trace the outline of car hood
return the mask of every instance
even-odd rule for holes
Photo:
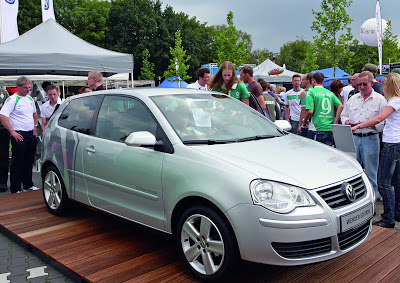
[[[204,153],[224,161],[254,174],[255,177],[287,183],[308,189],[316,188],[334,183],[361,173],[362,169],[356,160],[343,152],[315,141],[291,134],[285,136],[268,139],[235,143],[203,146],[194,146],[193,148]]]

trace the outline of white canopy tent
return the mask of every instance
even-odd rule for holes
[[[295,74],[300,74],[295,72],[285,69],[282,74],[277,75],[273,75],[269,76],[268,72],[273,69],[280,68],[282,67],[278,65],[273,62],[269,59],[268,59],[253,69],[254,73],[253,75],[255,80],[256,79],[261,78],[270,83],[291,83],[292,81],[292,76]],[[303,76],[303,73],[299,75]]]
[[[93,71],[101,71],[105,77],[113,74],[120,73],[132,73],[134,65],[133,60],[133,55],[111,51],[91,44],[79,38],[54,21],[52,18],[37,26],[24,34],[13,40],[0,45],[0,75],[39,75],[43,74],[87,76],[88,72]]]

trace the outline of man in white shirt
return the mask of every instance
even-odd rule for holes
[[[24,191],[33,190],[37,190],[32,181],[32,169],[35,157],[37,142],[37,132],[38,116],[33,98],[29,95],[31,88],[31,80],[24,76],[17,78],[17,84],[18,92],[6,100],[0,112],[0,118],[1,122],[11,135],[12,153],[12,157],[10,169],[10,181],[11,185],[10,189],[11,193],[21,193],[21,183]]]
[[[300,96],[302,91],[301,86],[301,77],[299,74],[295,74],[292,78],[293,88],[287,92],[286,91],[285,108],[285,112],[287,121],[289,121],[292,127],[291,130],[292,133],[297,134],[297,130],[299,125],[301,109],[300,100]]]
[[[364,71],[359,74],[357,81],[361,92],[350,97],[344,107],[341,117],[342,124],[350,125],[354,126],[376,116],[386,107],[387,103],[386,99],[380,94],[374,91],[372,87],[374,81],[374,77],[372,73],[368,71]],[[379,161],[380,141],[378,133],[382,131],[384,126],[384,122],[381,122],[374,127],[358,129],[353,133],[353,137],[356,149],[357,158],[358,162],[362,165],[365,170],[366,174],[370,181],[377,196],[378,195],[377,184],[377,176]]]
[[[60,104],[63,102],[60,98],[59,96],[59,92],[56,86],[54,85],[49,85],[46,89],[46,93],[49,98],[49,100],[43,104],[40,108],[40,112],[42,120],[41,126],[42,130],[43,133],[45,128],[47,124],[54,111],[55,111],[56,105]]]
[[[349,94],[354,88],[352,85],[353,80],[353,76],[351,77],[349,77],[348,80],[349,84],[343,88],[342,93],[341,91],[340,95],[342,101],[342,104],[345,105],[347,103]]]
[[[205,90],[209,90],[208,85],[207,85],[211,77],[210,72],[211,71],[207,68],[199,68],[196,73],[198,80],[194,83],[189,84],[186,88],[197,89]]]

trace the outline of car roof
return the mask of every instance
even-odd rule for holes
[[[173,88],[153,87],[142,87],[138,88],[132,88],[116,89],[112,89],[92,92],[84,94],[79,96],[91,95],[114,94],[120,94],[131,95],[139,97],[147,97],[165,95],[187,94],[194,93],[212,93],[207,91],[195,89],[183,88]]]

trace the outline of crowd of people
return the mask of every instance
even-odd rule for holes
[[[197,82],[188,85],[189,88],[221,92],[241,101],[257,110],[259,104],[264,115],[273,121],[285,118],[290,124],[292,133],[315,140],[330,146],[334,146],[334,141],[331,124],[351,125],[356,153],[356,159],[363,167],[377,198],[383,200],[384,208],[382,219],[373,224],[392,228],[400,218],[400,73],[393,72],[385,77],[383,84],[376,79],[377,67],[372,64],[366,64],[361,72],[353,74],[348,80],[347,87],[341,80],[333,80],[329,90],[323,87],[324,75],[320,73],[295,74],[292,78],[293,88],[288,91],[282,86],[277,87],[261,79],[255,80],[251,66],[240,67],[240,76],[236,76],[236,69],[232,62],[227,61],[222,63],[216,74],[211,78],[210,69],[200,68],[197,72]],[[38,128],[43,132],[51,116],[63,101],[60,97],[58,88],[50,83],[44,85],[48,100],[39,107],[30,95],[32,83],[29,78],[22,76],[16,82],[18,92],[11,96],[4,90],[0,90],[0,192],[8,191],[8,170],[10,170],[10,193],[20,193],[24,191],[37,190],[32,181],[32,168],[35,158],[37,142]],[[96,91],[105,89],[102,83],[103,78],[101,72],[95,71],[88,74],[87,86],[80,89],[80,93]],[[9,146],[11,142],[12,158],[9,167]],[[40,127],[38,111],[40,113]]]
[[[34,185],[32,178],[32,169],[35,159],[37,144],[38,130],[44,131],[49,120],[55,111],[56,111],[63,101],[60,97],[58,88],[54,85],[48,82],[44,82],[42,86],[46,93],[48,100],[38,107],[38,99],[39,93],[33,97],[30,95],[32,86],[31,80],[25,76],[20,76],[16,82],[17,92],[10,96],[6,90],[2,89],[0,91],[0,165],[0,191],[4,192],[8,190],[8,173],[10,170],[10,193],[19,193],[32,190],[39,190]],[[88,74],[87,86],[84,92],[103,90],[105,89],[102,83],[103,77],[100,71],[93,71]],[[11,142],[11,164],[9,164],[9,152]],[[39,111],[41,120],[39,124],[39,116]]]
[[[189,84],[187,88],[192,88],[217,91],[231,96],[256,109],[250,94],[252,94],[261,106],[266,116],[273,121],[277,119],[285,119],[291,124],[291,132],[320,142],[330,146],[335,145],[331,124],[337,124],[350,125],[356,152],[356,159],[364,169],[367,176],[372,186],[377,200],[383,200],[384,212],[380,221],[374,222],[378,226],[391,228],[395,227],[395,221],[400,221],[400,93],[400,74],[396,70],[385,77],[383,84],[376,79],[378,70],[375,65],[367,63],[360,73],[356,73],[349,77],[347,87],[341,80],[337,79],[332,82],[329,90],[323,87],[324,75],[320,72],[301,75],[297,74],[293,75],[292,80],[293,88],[288,91],[279,85],[273,92],[272,85],[261,79],[257,81],[253,78],[253,71],[251,67],[245,66],[240,69],[240,78],[237,77],[235,67],[230,61],[222,63],[214,77],[210,79],[210,70],[203,68],[199,69],[197,73],[198,80],[194,84]],[[284,104],[284,113],[280,110]]]

